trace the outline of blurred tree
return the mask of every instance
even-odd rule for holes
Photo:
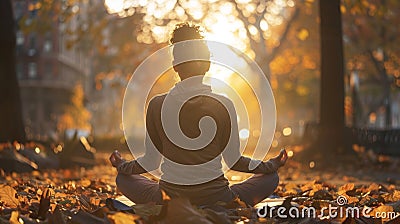
[[[324,157],[320,158],[332,163],[332,157],[342,150],[344,146],[344,80],[342,30],[342,24],[340,8],[340,0],[320,0],[320,14],[321,22],[320,26],[321,38],[321,87],[320,110],[320,125],[319,136],[317,144],[319,152],[322,148]]]
[[[307,51],[304,43],[318,47],[318,42],[313,38],[308,38],[307,33],[311,36],[317,36],[315,29],[296,23],[301,13],[302,19],[309,18],[310,14],[315,13],[312,9],[316,5],[314,1],[297,1],[300,7],[296,7],[296,2],[291,0],[279,1],[239,1],[229,0],[216,2],[212,1],[155,1],[151,0],[140,2],[124,0],[120,1],[104,1],[110,13],[115,13],[124,18],[140,15],[143,19],[138,27],[136,38],[138,42],[148,44],[160,43],[165,44],[176,24],[180,22],[191,21],[202,24],[206,32],[206,38],[227,43],[245,52],[258,63],[268,78],[276,76],[270,70],[270,64],[277,56],[282,48],[282,43],[286,42],[290,35],[299,36],[300,43],[285,46],[285,50],[302,58],[298,61],[291,61],[295,64],[303,64],[302,68],[309,67],[305,70],[293,69],[279,79],[283,80],[289,76],[293,79],[297,79],[297,82],[292,82],[294,87],[288,92],[292,95],[287,95],[286,99],[278,102],[278,109],[282,123],[292,122],[297,119],[315,119],[317,114],[317,107],[311,101],[318,97],[317,86],[318,68],[318,56],[314,57],[317,52],[313,51]],[[296,106],[304,103],[312,106],[312,110],[304,109],[302,113],[296,113]],[[315,26],[317,22],[316,17],[311,17],[310,22]],[[175,80],[160,79],[169,84]],[[275,63],[275,65],[283,67],[288,65]],[[295,78],[297,74],[301,74],[300,78]],[[308,53],[308,57],[302,56]],[[310,72],[312,69],[317,72]],[[308,108],[302,104],[303,108]]]
[[[65,108],[65,112],[60,118],[58,122],[58,127],[59,131],[64,131],[68,129],[78,129],[89,130],[91,129],[90,120],[91,114],[86,108],[84,104],[84,92],[82,87],[83,86],[79,84],[74,87],[72,98],[71,96],[71,104]]]
[[[309,49],[319,49],[320,43],[318,1],[307,1],[296,5],[298,13],[297,19],[293,21],[289,30],[286,38],[281,44],[270,64],[271,74],[270,81],[274,91],[281,124],[290,121],[296,121],[303,120],[317,122],[319,111],[318,103],[319,99],[320,51]]]
[[[110,13],[115,13],[122,17],[128,17],[138,13],[143,15],[143,21],[140,25],[137,36],[138,43],[166,43],[176,23],[190,21],[201,24],[206,31],[206,39],[219,41],[232,45],[246,53],[257,62],[271,82],[272,87],[276,95],[277,106],[280,122],[286,125],[291,122],[296,122],[300,119],[305,120],[310,119],[314,120],[318,118],[318,105],[314,104],[318,97],[319,52],[308,49],[318,49],[319,45],[317,6],[317,1],[311,0],[281,0],[265,1],[261,0],[187,1],[180,1],[164,0],[160,1],[148,0],[143,1],[121,0],[117,1],[104,1]]]
[[[15,50],[16,44],[15,25],[12,8],[11,0],[2,0],[0,3],[0,28],[1,32],[0,39],[2,46],[0,50],[0,109],[1,107],[0,116],[0,142],[15,141],[24,142],[26,138],[22,117],[21,101],[15,66],[16,66]]]
[[[270,75],[269,63],[275,57],[281,42],[287,38],[288,31],[290,30],[292,22],[296,20],[298,15],[298,9],[293,0],[274,0],[270,1],[260,0],[235,0],[213,1],[180,1],[164,0],[160,1],[148,0],[143,1],[122,0],[118,1],[105,1],[110,13],[116,13],[120,16],[127,17],[137,14],[143,15],[143,21],[138,28],[140,28],[137,38],[138,42],[149,43],[166,43],[169,37],[169,34],[177,23],[182,22],[191,21],[202,24],[209,33],[208,39],[224,42],[232,45],[248,53],[250,57],[254,58],[261,67],[266,75]],[[305,1],[298,1],[300,4]]]
[[[375,114],[381,107],[385,108],[385,125],[387,129],[392,127],[391,115],[392,93],[400,90],[400,46],[398,43],[398,38],[400,31],[395,24],[398,24],[400,20],[400,2],[396,0],[379,0],[371,1],[363,0],[359,1],[349,0],[343,0],[342,12],[344,21],[344,42],[346,49],[346,54],[347,68],[350,73],[357,74],[360,81],[360,87],[364,91],[363,95],[371,95],[373,100],[364,103],[363,108],[359,107],[358,110],[363,109],[362,117],[358,118],[360,125],[365,126],[369,123],[369,118],[370,114]],[[381,91],[373,92],[377,85]]]

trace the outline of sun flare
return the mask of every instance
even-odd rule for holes
[[[104,4],[106,7],[109,13],[116,13],[120,12],[124,10],[123,5],[124,7],[124,0],[105,0]]]
[[[249,47],[249,42],[246,29],[242,21],[238,19],[235,13],[234,5],[229,3],[224,3],[212,5],[213,13],[197,15],[201,20],[199,24],[204,27],[204,31],[205,39],[222,43],[231,46],[244,53],[251,58],[254,59],[254,52]],[[132,6],[136,4],[142,5],[141,2],[151,2],[144,0],[139,1],[119,0],[105,0],[104,3],[109,13],[114,13],[121,14],[129,4]],[[224,82],[228,83],[232,82],[234,73],[232,69],[223,66],[212,64],[210,70],[207,75],[208,76],[222,80]],[[219,57],[229,57],[228,60],[239,66],[246,66],[244,60],[237,55],[232,53],[232,50],[227,46],[226,48],[216,50],[219,52],[210,52],[215,55],[219,53]],[[162,27],[156,24],[154,24],[149,27],[153,34],[153,38],[161,40],[166,39],[165,35],[171,33],[174,26],[169,27],[170,31],[159,32]],[[147,7],[151,12],[153,16],[158,17],[156,12],[160,10],[169,10],[169,7],[157,8],[154,4],[147,5]],[[200,2],[194,1],[190,1],[185,6],[188,10],[200,7],[202,5],[195,5]],[[178,11],[184,9],[178,7],[173,13],[182,16],[185,12]],[[144,35],[149,39],[149,33]],[[164,3],[168,3],[168,0],[164,0]],[[202,10],[197,11],[202,12]],[[159,37],[154,37],[155,35]]]

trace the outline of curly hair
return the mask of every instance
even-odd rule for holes
[[[192,24],[188,22],[184,22],[176,25],[171,37],[170,42],[171,43],[173,44],[179,42],[187,40],[191,40],[202,39],[205,37],[202,34],[201,27],[197,25]]]
[[[202,31],[200,26],[186,22],[176,25],[176,26],[172,34],[170,41],[173,45],[173,52],[172,50],[174,61],[184,61],[189,58],[202,58],[196,60],[184,62],[174,66],[175,69],[178,73],[181,79],[196,75],[203,75],[209,70],[210,64],[209,57],[210,59],[210,52],[208,48],[207,43],[203,39]],[[194,42],[186,43],[185,42],[191,40],[202,40]],[[179,42],[183,42],[183,43],[176,44]]]

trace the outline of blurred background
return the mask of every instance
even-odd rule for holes
[[[309,0],[220,0],[34,0],[12,0],[16,34],[16,70],[21,98],[23,122],[27,139],[41,141],[52,141],[71,136],[77,131],[95,144],[96,148],[112,148],[124,144],[121,116],[123,95],[127,84],[136,67],[150,54],[167,45],[171,33],[177,23],[190,20],[203,26],[206,39],[218,41],[234,46],[256,61],[269,79],[276,100],[277,116],[277,126],[272,148],[278,148],[288,145],[302,144],[307,136],[312,136],[312,127],[320,122],[321,66],[319,1]],[[383,131],[400,129],[400,46],[399,42],[400,2],[396,0],[341,0],[340,5],[342,31],[344,67],[344,105],[345,126],[349,129]],[[258,104],[252,97],[252,92],[240,79],[238,75],[225,71],[208,74],[231,84],[243,96],[250,96],[246,102],[247,111],[258,112]],[[149,99],[156,94],[168,91],[178,79],[170,70],[160,78],[154,86]],[[255,124],[250,129],[242,127],[239,119],[240,138],[251,143],[257,142],[260,132]],[[259,116],[249,116],[250,123],[257,124]],[[143,119],[143,114],[137,114],[131,119]],[[372,136],[366,133],[366,140]]]

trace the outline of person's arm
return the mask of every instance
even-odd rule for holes
[[[127,174],[140,174],[148,172],[155,170],[159,167],[161,160],[161,152],[158,151],[157,148],[161,150],[162,145],[154,122],[154,112],[155,114],[154,102],[155,101],[151,100],[148,107],[146,115],[146,133],[145,144],[146,150],[144,155],[135,160],[130,161],[126,161],[121,158],[123,157],[114,156],[115,164],[114,164],[111,156],[110,159],[111,163],[117,168],[118,173]],[[112,156],[115,154],[114,152]]]
[[[126,174],[130,175],[131,174],[140,174],[152,171],[158,169],[159,166],[161,161],[161,156],[160,152],[158,152],[156,148],[150,139],[149,135],[147,133],[146,136],[146,141],[145,139],[146,147],[146,151],[144,155],[135,160],[127,161],[125,161],[117,166],[117,169],[118,173]]]
[[[229,124],[226,125],[225,128],[230,128],[230,131],[225,131],[226,135],[224,135],[225,141],[227,144],[226,148],[222,154],[225,162],[230,169],[237,171],[249,173],[260,174],[264,174],[273,173],[277,171],[279,167],[283,166],[287,159],[287,154],[285,150],[282,150],[278,156],[267,161],[254,160],[248,157],[242,156],[240,152],[240,143],[238,131],[237,116],[235,109],[232,103],[227,103],[229,108],[227,108],[230,115],[230,119]],[[257,167],[251,170],[249,168],[249,163],[260,163]],[[229,137],[228,135],[231,133]]]
[[[139,174],[147,172],[138,162],[137,160],[127,161],[124,159],[122,157],[118,151],[114,151],[110,158],[110,160],[113,166],[117,168],[118,173],[127,174]]]
[[[250,173],[259,174],[267,174],[276,172],[280,167],[284,165],[287,159],[287,154],[285,150],[283,149],[278,156],[274,157],[267,161],[259,161],[243,156],[242,155],[236,163],[235,163],[231,169],[237,171]],[[251,170],[250,171],[249,166],[250,162],[259,162],[259,164],[255,169]]]

